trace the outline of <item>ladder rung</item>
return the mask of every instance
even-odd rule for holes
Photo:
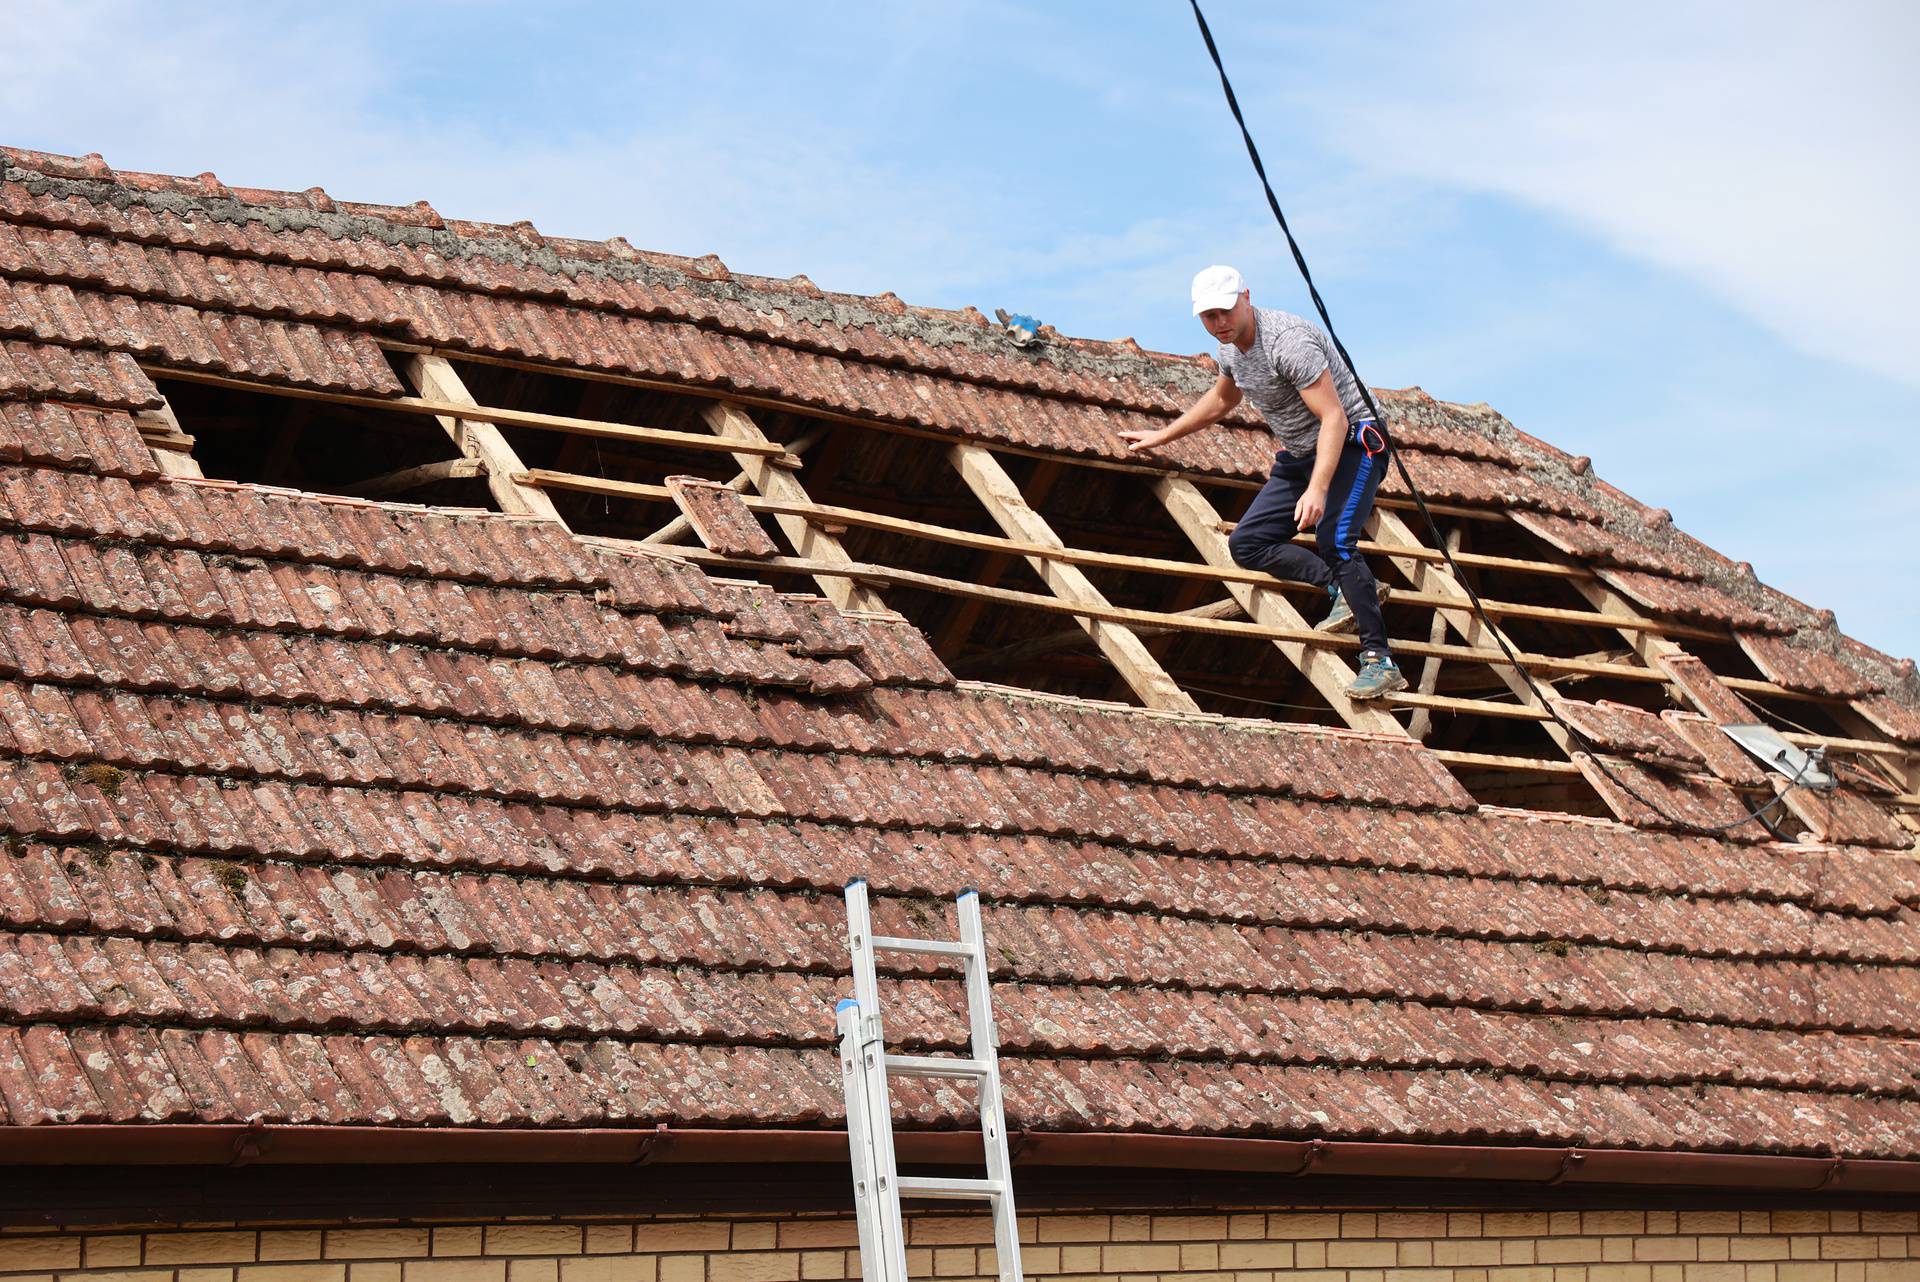
[[[949,956],[966,957],[971,955],[972,950],[969,946],[956,941],[910,939],[906,938],[874,936],[870,942],[875,951],[891,951]]]
[[[1005,1192],[1004,1182],[989,1179],[899,1176],[896,1182],[899,1195],[960,1200],[989,1200]]]
[[[977,1078],[989,1075],[990,1070],[986,1062],[978,1059],[943,1056],[917,1056],[889,1054],[885,1056],[885,1066],[889,1073],[912,1077]]]

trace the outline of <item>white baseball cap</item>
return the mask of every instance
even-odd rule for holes
[[[1232,308],[1246,288],[1240,273],[1232,267],[1220,265],[1206,267],[1195,275],[1192,285],[1193,314],[1197,316],[1207,310]]]

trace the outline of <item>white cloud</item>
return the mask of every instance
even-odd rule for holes
[[[1571,220],[1621,252],[1695,279],[1806,354],[1846,362],[1920,387],[1920,238],[1913,235],[1913,210],[1920,205],[1920,167],[1910,162],[1920,118],[1920,80],[1911,73],[1912,52],[1920,43],[1920,7],[1898,0],[1810,5],[1780,0],[1732,5],[1641,0],[1600,5],[1483,5],[1394,10],[1353,53],[1367,68],[1349,93],[1330,93],[1316,104],[1339,120],[1339,136],[1359,160],[1387,172],[1518,199]]]
[[[937,15],[880,12],[821,39],[866,38],[860,83],[829,83],[812,67],[798,81],[740,65],[724,46],[649,49],[621,68],[628,82],[574,87],[545,61],[523,77],[491,81],[471,111],[417,86],[446,72],[441,61],[497,54],[505,36],[487,30],[488,5],[459,6],[463,25],[438,47],[383,30],[375,7],[347,5],[268,23],[256,11],[88,0],[17,0],[11,44],[15,73],[0,82],[4,143],[60,151],[100,150],[115,168],[191,174],[211,169],[230,185],[302,189],[319,183],[338,199],[404,203],[426,198],[446,216],[485,221],[529,220],[549,234],[599,238],[619,235],[644,248],[697,256],[712,251],[738,271],[781,276],[803,272],[827,289],[1042,311],[1046,291],[1062,278],[1123,275],[1175,256],[1174,231],[1151,210],[1132,226],[1079,228],[1058,210],[1034,210],[1030,193],[979,170],[982,148],[960,149],[946,162],[896,151],[876,113],[911,90],[943,28]],[[997,22],[1020,15],[988,10]]]

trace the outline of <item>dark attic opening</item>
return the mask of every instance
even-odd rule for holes
[[[1853,763],[1890,797],[1906,793],[1904,749],[1859,739],[1859,718],[1769,680],[1726,623],[1639,608],[1567,545],[1565,522],[1485,499],[1444,496],[1430,503],[1437,529],[1428,529],[1405,493],[1385,489],[1361,547],[1383,586],[1382,615],[1409,688],[1364,706],[1341,697],[1355,663],[1356,637],[1321,631],[1325,591],[1239,568],[1227,540],[1258,486],[1254,480],[961,438],[788,402],[726,399],[657,381],[391,345],[386,354],[400,396],[317,392],[155,368],[172,425],[148,438],[212,477],[393,502],[495,509],[556,519],[577,536],[627,550],[691,560],[715,574],[829,599],[841,609],[904,616],[959,679],[1159,710],[1365,730],[1423,742],[1481,803],[1604,818],[1635,818],[1633,791],[1709,796],[1703,815],[1749,811],[1771,799],[1774,780],[1715,776],[1708,757],[1647,744],[1675,714],[1700,719],[1655,660],[1662,646],[1683,645],[1729,682],[1752,709],[1810,744],[1852,745]],[[1617,741],[1589,739],[1566,710],[1601,723],[1640,720]],[[1776,836],[1809,832],[1801,807],[1774,807],[1766,821]]]

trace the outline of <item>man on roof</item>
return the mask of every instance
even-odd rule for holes
[[[1356,699],[1377,698],[1406,687],[1407,681],[1391,657],[1380,605],[1381,589],[1356,546],[1386,464],[1387,441],[1370,416],[1357,381],[1322,328],[1301,316],[1254,306],[1239,271],[1214,265],[1196,274],[1192,287],[1193,312],[1220,345],[1215,357],[1221,373],[1213,386],[1166,428],[1121,432],[1133,451],[1153,450],[1220,421],[1247,398],[1272,431],[1278,448],[1270,476],[1238,523],[1228,543],[1236,564],[1327,589],[1332,606],[1318,628],[1335,632],[1357,630],[1361,642],[1360,669],[1345,693]],[[1298,532],[1315,529],[1317,553],[1291,542]]]

